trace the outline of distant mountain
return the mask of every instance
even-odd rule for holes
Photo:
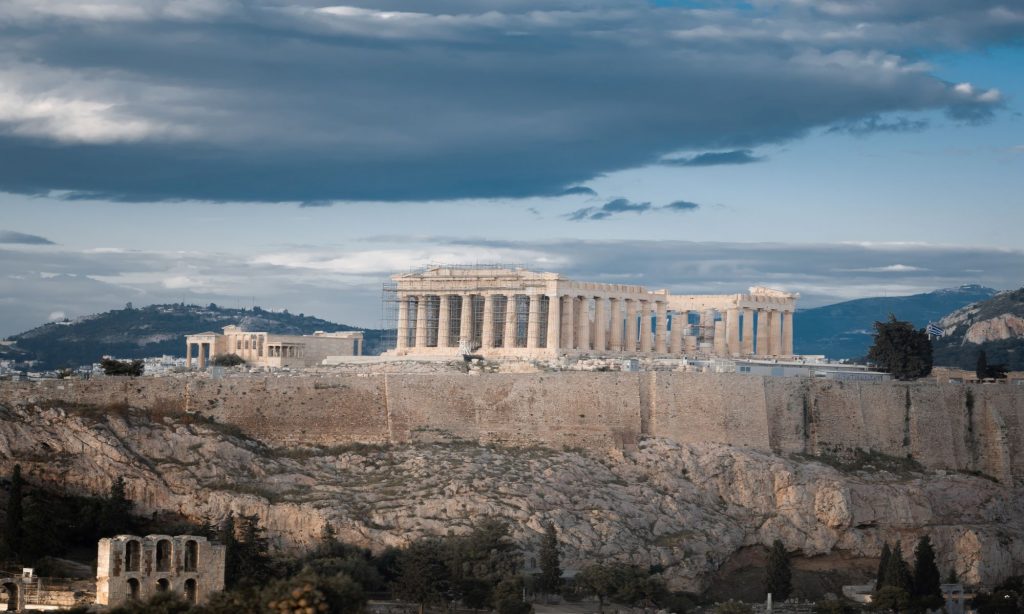
[[[989,299],[997,294],[996,290],[976,285],[965,285],[957,288],[939,290],[928,293],[897,297],[879,297],[859,299],[811,309],[797,311],[794,315],[794,350],[801,354],[822,354],[834,359],[865,357],[873,339],[873,322],[883,321],[892,313],[899,319],[910,321],[920,328],[937,321],[951,312],[972,303]]]
[[[935,365],[958,366],[970,370],[975,369],[979,352],[984,349],[988,364],[1004,364],[1011,370],[1024,370],[1024,287],[1018,290],[1000,293],[991,299],[972,304],[958,310],[941,319],[938,324],[946,334],[933,343]]]
[[[129,308],[92,315],[65,322],[52,322],[11,337],[14,346],[0,345],[0,357],[21,360],[40,360],[45,368],[73,367],[98,361],[103,354],[125,358],[137,358],[162,355],[184,355],[184,335],[210,331],[220,332],[222,327],[232,324],[239,325],[243,330],[298,335],[322,331],[330,332],[365,330],[364,351],[367,355],[381,352],[381,331],[338,324],[303,314],[265,311],[257,307],[251,310],[178,304],[164,304],[138,308]]]

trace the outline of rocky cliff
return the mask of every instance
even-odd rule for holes
[[[32,405],[0,407],[0,471],[7,473],[19,462],[29,478],[76,492],[104,492],[116,476],[124,475],[139,512],[176,511],[193,518],[219,518],[230,511],[259,514],[280,548],[300,548],[313,542],[328,519],[336,526],[342,539],[373,547],[402,544],[421,535],[463,530],[484,515],[510,519],[517,537],[529,549],[538,541],[543,522],[554,521],[565,545],[566,567],[595,557],[662,565],[672,587],[703,590],[735,554],[777,538],[806,560],[830,556],[863,563],[878,554],[883,540],[903,539],[906,544],[927,531],[936,544],[943,573],[953,567],[965,582],[990,584],[1024,570],[1024,489],[982,477],[918,468],[908,462],[880,456],[862,458],[860,464],[837,468],[818,461],[714,444],[682,444],[666,439],[642,439],[636,449],[603,453],[533,447],[498,447],[451,439],[401,445],[275,448],[234,433],[231,428],[179,413],[52,405],[43,408]]]
[[[941,319],[938,324],[944,331],[943,337],[934,343],[936,364],[974,369],[979,350],[985,350],[989,364],[1003,363],[1013,370],[1024,369],[1024,288],[1015,291],[1000,293],[991,299],[971,304],[955,311]]]

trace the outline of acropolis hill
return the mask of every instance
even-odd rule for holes
[[[797,556],[796,567],[832,569],[827,591],[870,578],[882,542],[929,534],[936,544],[941,570],[954,569],[967,584],[992,584],[1024,570],[1022,417],[1024,390],[1021,386],[842,382],[729,374],[665,372],[446,373],[232,374],[0,383],[0,472],[20,463],[32,480],[48,481],[74,492],[101,492],[123,474],[141,513],[172,509],[193,518],[221,517],[229,511],[260,514],[278,546],[301,547],[314,543],[328,519],[344,540],[376,548],[403,544],[419,536],[464,530],[485,515],[509,519],[516,538],[530,548],[549,520],[558,526],[569,568],[595,556],[665,567],[665,577],[674,587],[702,591],[749,557],[748,548],[780,538]],[[867,461],[846,463],[858,447]]]

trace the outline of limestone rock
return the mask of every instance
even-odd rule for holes
[[[375,548],[402,545],[422,535],[467,531],[483,516],[510,519],[516,537],[529,549],[537,548],[545,523],[554,522],[564,545],[565,567],[572,568],[593,556],[664,567],[666,578],[674,589],[702,590],[717,567],[742,548],[781,539],[790,550],[812,556],[841,551],[855,557],[876,557],[884,540],[902,539],[908,551],[916,537],[927,532],[935,543],[943,573],[953,566],[964,582],[990,584],[1024,570],[1024,489],[978,477],[944,472],[895,474],[884,472],[845,473],[821,463],[717,444],[680,444],[666,439],[644,439],[635,450],[604,455],[536,448],[493,448],[457,440],[396,446],[273,449],[253,440],[235,438],[217,425],[151,422],[140,415],[92,417],[58,409],[0,408],[0,471],[7,473],[19,462],[28,478],[80,493],[104,493],[116,477],[123,475],[139,513],[170,509],[194,518],[220,518],[229,511],[259,514],[278,548],[304,548],[315,542],[329,519],[341,539]]]

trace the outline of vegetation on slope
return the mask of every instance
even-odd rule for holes
[[[185,335],[209,331],[220,332],[222,327],[234,324],[245,330],[297,335],[323,331],[330,332],[365,330],[364,353],[375,354],[381,352],[381,331],[338,324],[307,315],[265,311],[258,307],[249,310],[225,308],[212,304],[205,307],[181,304],[164,304],[137,308],[127,307],[66,322],[53,322],[11,337],[17,343],[13,348],[0,348],[7,351],[7,357],[22,360],[33,359],[42,361],[44,368],[73,367],[98,361],[104,354],[127,359],[164,355],[184,356]]]

